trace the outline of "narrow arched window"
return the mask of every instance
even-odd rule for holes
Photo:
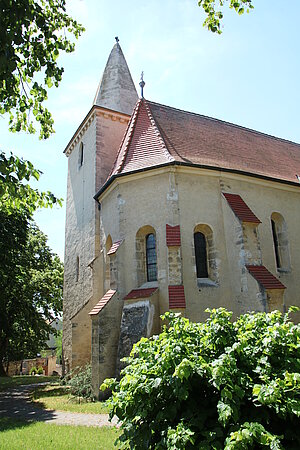
[[[196,266],[197,278],[208,278],[207,256],[207,252],[206,239],[204,234],[200,232],[196,232],[195,234],[194,232],[194,242],[195,252]]]
[[[79,155],[78,164],[80,168],[83,164],[84,160],[84,144],[81,142],[79,150]]]
[[[156,242],[155,235],[153,233],[146,235],[146,262],[147,276],[147,280],[148,282],[157,280],[157,263],[156,246]]]
[[[281,268],[280,254],[279,249],[279,243],[277,231],[276,226],[275,220],[271,219],[271,223],[273,239],[275,255],[276,263],[277,268]]]
[[[77,256],[76,261],[76,282],[80,281],[79,280],[79,256]]]

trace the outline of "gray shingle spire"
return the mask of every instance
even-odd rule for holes
[[[138,96],[127,64],[117,38],[116,37],[116,42],[110,54],[101,80],[99,84],[93,104],[119,112],[131,115],[138,98]]]

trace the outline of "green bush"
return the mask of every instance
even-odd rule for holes
[[[29,375],[33,375],[37,374],[37,369],[38,371],[37,367],[34,366],[30,369],[29,374]]]
[[[88,363],[85,367],[81,368],[77,367],[72,371],[67,374],[61,381],[61,384],[67,386],[68,389],[73,396],[78,398],[79,400],[83,398],[89,401],[94,401],[95,399],[92,391],[91,376],[91,367]]]
[[[112,397],[108,401],[112,408],[110,416],[116,415],[122,423],[120,440],[131,449],[184,449],[231,450],[268,448],[273,449],[300,450],[300,326],[292,323],[288,314],[283,315],[279,312],[247,314],[240,316],[235,322],[231,321],[232,314],[222,307],[217,310],[209,310],[210,316],[205,323],[194,323],[173,313],[167,313],[161,319],[169,321],[169,327],[165,326],[161,335],[143,339],[134,346],[119,382],[115,379],[105,380],[100,389],[113,389]]]
[[[43,369],[40,365],[40,367],[38,367],[37,372],[38,373],[36,374],[43,375]]]

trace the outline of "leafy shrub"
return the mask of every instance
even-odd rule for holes
[[[67,386],[68,389],[73,396],[78,398],[79,400],[83,398],[89,401],[94,401],[95,399],[92,391],[91,376],[91,367],[88,363],[85,367],[81,368],[77,367],[72,371],[67,374],[61,381],[61,384]]]
[[[113,389],[112,397],[108,401],[112,409],[110,416],[117,415],[122,423],[120,440],[131,449],[197,449],[234,450],[263,448],[293,450],[300,449],[300,326],[292,323],[288,314],[283,315],[279,312],[247,314],[240,316],[235,322],[231,322],[232,314],[222,307],[217,310],[208,310],[210,317],[203,323],[194,323],[173,313],[166,313],[161,319],[169,321],[169,327],[165,326],[161,335],[141,339],[133,348],[130,357],[126,358],[127,365],[121,374],[122,380],[106,379],[100,389]]]
[[[39,366],[36,373],[40,375],[43,375],[43,369],[40,365],[40,368]]]
[[[37,367],[34,366],[30,369],[29,374],[29,375],[33,375],[37,374],[37,369],[38,371]]]

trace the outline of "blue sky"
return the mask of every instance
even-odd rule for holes
[[[7,120],[0,117],[1,149],[13,152],[30,160],[44,173],[38,185],[41,190],[50,190],[60,197],[66,198],[67,158],[62,154],[65,146],[90,108],[110,51],[115,42],[113,37],[118,36],[134,81],[137,86],[143,69],[145,82],[144,96],[150,100],[217,118],[300,143],[299,111],[300,99],[299,75],[300,71],[300,30],[297,21],[300,16],[300,0],[285,2],[278,0],[252,0],[255,8],[250,14],[239,16],[231,11],[225,11],[223,35],[214,35],[203,28],[204,13],[197,5],[197,0],[154,0],[142,1],[68,0],[67,5],[69,13],[85,26],[86,31],[77,43],[75,53],[62,56],[59,60],[65,71],[60,87],[49,91],[48,107],[53,114],[56,132],[48,141],[40,141],[37,135],[32,136],[25,133],[13,134],[8,131]],[[65,208],[37,212],[36,219],[40,227],[49,237],[50,245],[63,259]]]

